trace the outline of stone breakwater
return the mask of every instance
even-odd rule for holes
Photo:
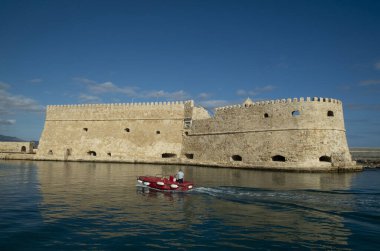
[[[120,162],[196,165],[221,167],[305,171],[327,171],[358,170],[362,169],[352,160],[347,144],[341,100],[326,98],[294,98],[288,99],[254,102],[248,98],[243,104],[217,108],[213,117],[203,108],[195,106],[193,101],[120,104],[70,105],[47,107],[45,125],[42,133],[38,150],[33,159],[38,160]]]
[[[380,168],[380,148],[350,148],[350,151],[353,159],[360,165],[361,165],[366,168]]]

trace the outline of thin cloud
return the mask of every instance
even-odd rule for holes
[[[374,64],[374,68],[377,70],[380,70],[380,62],[378,62]]]
[[[365,86],[367,87],[380,85],[380,79],[374,79],[370,80],[364,80],[359,83],[360,86]]]
[[[212,109],[219,107],[227,106],[227,105],[231,104],[231,102],[226,100],[203,100],[205,101],[201,101],[197,102],[200,103],[198,104],[207,109],[213,110]]]
[[[189,99],[190,97],[190,95],[186,93],[186,92],[182,90],[173,92],[168,92],[161,90],[159,91],[152,91],[144,93],[142,93],[137,97],[142,98],[158,98],[170,100],[182,100]]]
[[[130,98],[152,99],[154,98],[158,99],[173,100],[184,100],[189,98],[191,96],[182,90],[171,92],[169,92],[162,90],[143,91],[136,87],[131,86],[127,86],[121,87],[115,84],[110,81],[108,81],[101,83],[85,78],[74,78],[74,80],[79,82],[85,84],[90,94],[100,95],[109,93],[114,94],[123,94]],[[82,99],[89,101],[99,100],[99,98],[96,99],[93,95],[82,94]]]
[[[124,94],[129,97],[137,97],[137,88],[135,87],[128,87],[130,86],[124,87],[120,87],[116,85],[109,81],[101,83],[96,83],[98,82],[85,78],[74,78],[74,80],[82,83],[87,85],[86,86],[90,93],[96,94],[115,93],[119,93]]]
[[[80,94],[82,95],[79,95],[79,98],[80,102],[87,103],[100,103],[101,101],[101,99],[99,97],[95,96],[88,95],[84,94]]]
[[[380,104],[348,104],[346,105],[347,109],[351,110],[362,111],[360,110],[373,111],[380,111]]]
[[[0,81],[0,90],[5,90],[9,88],[10,86],[10,85],[4,82]]]
[[[32,79],[28,82],[35,83],[40,83],[44,81],[40,78],[34,78],[36,79]]]
[[[202,100],[206,100],[206,99],[210,98],[211,94],[207,93],[200,93],[198,96],[198,98]]]
[[[236,95],[241,96],[257,96],[263,93],[265,93],[272,92],[275,88],[275,87],[271,85],[267,85],[262,87],[257,87],[252,90],[248,90],[240,89],[236,91]]]
[[[16,123],[16,120],[10,119],[0,119],[0,125],[12,125]]]
[[[7,126],[15,124],[16,120],[4,118],[10,114],[14,114],[18,112],[40,112],[44,111],[44,107],[42,106],[36,101],[30,98],[20,95],[13,95],[7,91],[10,86],[9,84],[0,81],[0,125],[7,125]]]

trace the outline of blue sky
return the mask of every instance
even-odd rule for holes
[[[288,1],[284,0],[216,1],[203,0],[177,1],[98,1],[68,0],[28,1],[0,0],[0,134],[31,140],[38,140],[43,129],[45,105],[89,103],[119,103],[194,99],[199,104],[209,109],[223,105],[240,103],[248,97],[254,100],[264,100],[299,97],[328,97],[343,100],[348,142],[350,146],[380,146],[380,1],[320,0]]]

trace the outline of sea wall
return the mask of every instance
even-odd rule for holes
[[[32,142],[0,142],[0,153],[33,153],[33,149],[34,143]]]

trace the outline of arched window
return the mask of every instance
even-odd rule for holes
[[[285,162],[286,160],[287,159],[283,156],[280,155],[276,155],[272,157],[272,161],[281,162]]]
[[[332,111],[328,111],[327,114],[328,117],[333,117],[334,116],[334,112]]]
[[[231,161],[242,161],[242,157],[239,155],[232,155],[231,157]]]
[[[88,151],[87,154],[91,156],[96,156],[96,152],[94,151]]]
[[[300,115],[300,111],[298,110],[296,110],[292,112],[292,116],[295,117],[296,117]]]
[[[268,118],[269,116],[268,112],[267,114],[266,112],[264,115],[264,118]]]
[[[325,156],[321,156],[319,159],[319,161],[324,162],[331,162],[331,157],[324,155]]]
[[[130,132],[130,129],[128,128],[123,129],[127,132]]]
[[[26,146],[22,146],[21,148],[21,152],[26,152]]]
[[[171,153],[163,153],[162,156],[162,158],[174,158],[178,155]]]

